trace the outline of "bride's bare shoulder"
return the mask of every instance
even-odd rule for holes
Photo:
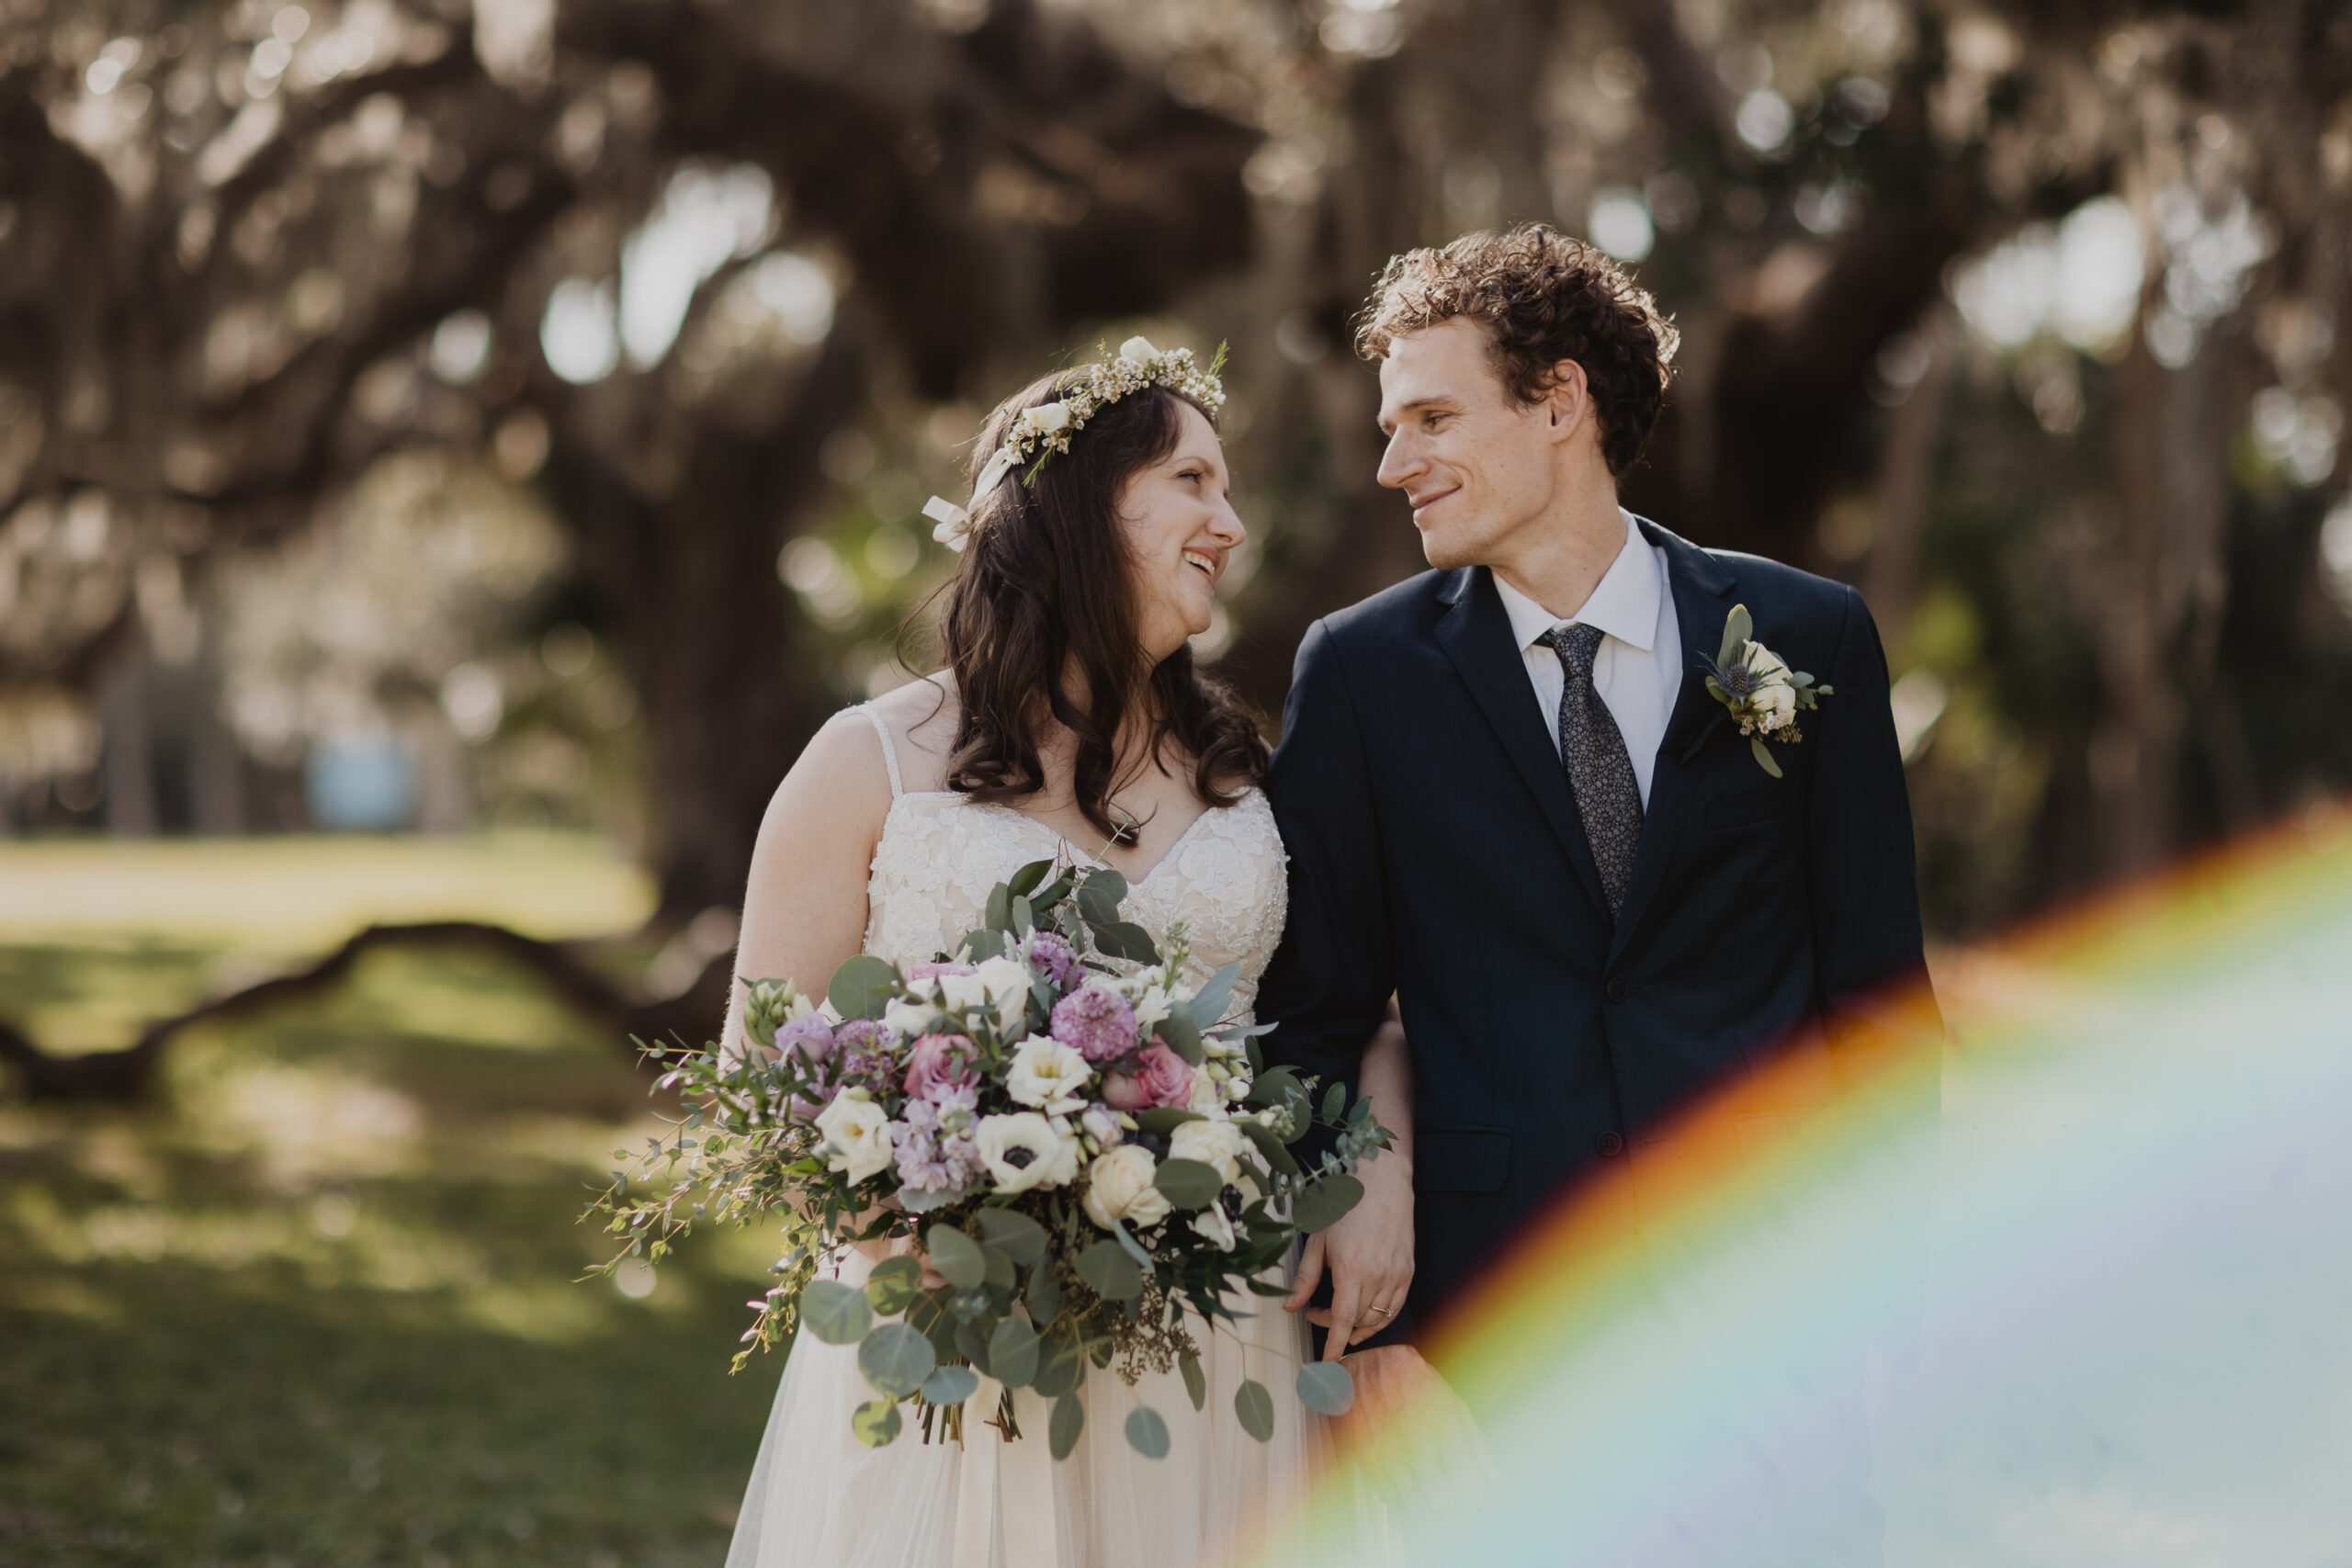
[[[914,679],[873,700],[870,705],[888,726],[896,747],[904,787],[910,791],[934,791],[943,787],[960,720],[960,710],[953,672],[944,670]]]

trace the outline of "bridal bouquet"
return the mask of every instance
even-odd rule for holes
[[[1085,1420],[1077,1393],[1089,1370],[1180,1371],[1196,1409],[1207,1392],[1193,1326],[1236,1318],[1227,1293],[1279,1297],[1285,1288],[1267,1278],[1298,1235],[1331,1225],[1363,1196],[1352,1169],[1388,1143],[1368,1103],[1334,1084],[1317,1105],[1314,1080],[1262,1066],[1253,1029],[1226,1020],[1238,966],[1228,964],[1189,997],[1178,986],[1187,951],[1181,925],[1168,932],[1166,953],[1119,912],[1127,884],[1109,869],[1079,873],[1039,861],[992,890],[983,923],[949,956],[906,969],[862,953],[837,969],[821,1002],[778,980],[749,982],[745,1032],[775,1055],[649,1047],[693,1110],[612,1181],[595,1206],[629,1256],[658,1259],[698,1221],[782,1219],[786,1246],[734,1365],[801,1328],[831,1344],[853,1344],[875,1398],[854,1410],[852,1429],[868,1445],[892,1441],[910,1402],[925,1433],[957,1435],[982,1373],[1007,1391],[984,1416],[1017,1437],[1009,1390],[1025,1387],[1051,1404],[1047,1439],[1056,1459],[1069,1454]],[[898,1256],[877,1264],[862,1289],[818,1276],[821,1259],[848,1242],[911,1236],[944,1283],[926,1289],[923,1261]],[[1337,1363],[1308,1362],[1296,1378],[1301,1401],[1329,1415],[1346,1410],[1353,1387]],[[1270,1391],[1248,1381],[1234,1402],[1240,1424],[1262,1442],[1274,1427]],[[1168,1451],[1164,1418],[1141,1406],[1126,1421],[1127,1440],[1151,1458]],[[1337,1134],[1311,1166],[1290,1147],[1318,1122]]]

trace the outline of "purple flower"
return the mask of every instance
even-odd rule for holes
[[[833,1032],[840,1055],[836,1065],[837,1081],[845,1086],[863,1086],[878,1094],[893,1085],[898,1076],[898,1034],[870,1020],[858,1019],[846,1021]]]
[[[775,1035],[775,1044],[782,1053],[796,1053],[812,1067],[823,1063],[834,1052],[835,1037],[831,1027],[820,1013],[812,1011],[781,1026]]]
[[[970,1134],[977,1097],[970,1088],[943,1085],[936,1099],[916,1099],[907,1104],[904,1120],[890,1124],[895,1163],[902,1188],[927,1192],[957,1192],[969,1185],[983,1168]]]
[[[1084,977],[1084,970],[1076,953],[1066,940],[1053,932],[1041,931],[1033,933],[1026,942],[1025,957],[1032,971],[1046,980],[1055,989],[1068,991],[1080,986]]]
[[[1054,1039],[1079,1051],[1091,1063],[1105,1062],[1125,1055],[1136,1044],[1136,1025],[1133,1009],[1125,998],[1105,987],[1089,985],[1073,991],[1054,1006],[1048,1029]]]
[[[976,1045],[967,1035],[933,1033],[917,1038],[910,1050],[903,1086],[907,1094],[917,1097],[933,1096],[937,1089],[972,1084],[977,1077]]]

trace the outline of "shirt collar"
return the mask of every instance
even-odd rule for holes
[[[1598,626],[1602,632],[1647,653],[1654,644],[1664,585],[1657,556],[1641,535],[1631,515],[1621,508],[1628,534],[1624,545],[1583,606],[1573,616],[1559,616],[1495,575],[1494,581],[1519,647],[1524,651],[1564,621]]]

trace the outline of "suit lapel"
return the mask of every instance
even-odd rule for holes
[[[1607,906],[1589,843],[1559,755],[1542,724],[1521,650],[1515,643],[1507,615],[1486,567],[1475,567],[1457,571],[1452,589],[1452,610],[1438,622],[1437,637],[1553,827],[1595,907],[1606,915]]]
[[[1634,861],[1612,939],[1612,961],[1640,922],[1670,860],[1696,794],[1699,771],[1695,761],[1713,730],[1727,720],[1726,711],[1705,692],[1703,661],[1718,644],[1736,581],[1720,559],[1645,520],[1637,520],[1645,536],[1665,551],[1684,671],[1671,715],[1654,765],[1651,791]]]

